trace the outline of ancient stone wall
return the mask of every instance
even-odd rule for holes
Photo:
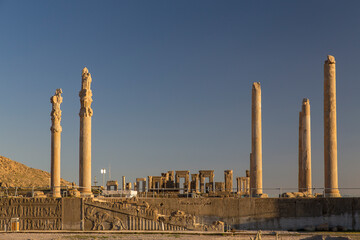
[[[19,218],[20,222],[20,230],[62,230],[62,210],[61,199],[39,198],[0,198],[0,229],[5,231],[5,228],[9,229],[10,225],[11,218]]]
[[[217,221],[221,221],[235,229],[241,230],[246,229],[255,230],[259,229],[270,230],[298,230],[311,229],[315,230],[320,228],[331,230],[345,230],[360,231],[360,198],[313,198],[297,199],[275,198],[262,199],[258,198],[212,198],[178,199],[154,198],[146,201],[152,206],[156,206],[159,210],[159,212],[165,214],[176,209],[197,216],[199,223],[208,224]]]
[[[122,199],[118,198],[108,199],[104,202],[79,198],[65,198],[61,199],[49,198],[1,198],[0,203],[0,230],[5,230],[5,225],[9,230],[11,218],[20,218],[20,230],[150,230],[163,230],[182,231],[186,230],[207,231],[222,231],[227,224],[233,229],[294,230],[312,229],[360,231],[360,198],[305,198],[301,199],[271,198],[266,199],[256,198],[170,198]]]

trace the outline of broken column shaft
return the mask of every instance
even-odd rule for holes
[[[301,165],[302,171],[301,169],[302,175],[302,192],[305,192],[311,194],[312,191],[311,186],[311,129],[310,108],[310,104],[309,99],[304,99],[302,105],[302,128],[301,126],[302,134],[302,151],[301,155],[302,161],[301,160],[302,167]]]
[[[329,54],[324,64],[324,153],[325,175],[325,196],[330,197],[340,197],[338,186],[337,158],[337,136],[336,95],[336,71],[335,58]]]
[[[262,143],[261,108],[261,87],[259,82],[254,82],[252,88],[252,147],[250,169],[250,178],[251,192],[252,196],[258,196],[262,194]]]

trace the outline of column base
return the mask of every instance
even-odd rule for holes
[[[54,198],[61,198],[62,197],[61,194],[51,194],[51,197]]]
[[[336,198],[341,197],[341,196],[339,191],[334,191],[336,192],[325,192],[325,197]]]

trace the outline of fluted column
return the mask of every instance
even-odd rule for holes
[[[262,139],[261,106],[261,87],[259,82],[254,82],[252,88],[252,149],[250,169],[250,176],[251,194],[254,196],[258,196],[262,194]]]
[[[301,192],[303,191],[303,172],[302,155],[302,111],[300,111],[299,114],[299,136],[298,143],[299,141],[298,152],[298,191]]]
[[[83,196],[92,196],[91,187],[91,119],[93,112],[91,108],[92,98],[92,92],[90,88],[92,79],[90,74],[87,68],[82,69],[82,87],[79,93],[81,107],[79,115],[80,117],[80,136],[79,159],[79,181],[80,191]]]
[[[337,137],[336,104],[336,71],[335,58],[329,54],[324,64],[324,153],[325,175],[325,196],[330,197],[339,197],[340,195],[338,187],[338,181],[337,158]]]
[[[61,197],[61,191],[60,186],[61,188],[60,173],[60,166],[61,156],[60,158],[61,150],[61,136],[62,128],[60,124],[61,120],[61,114],[60,105],[64,99],[61,97],[62,89],[57,89],[54,96],[49,99],[52,104],[52,108],[51,115],[52,125],[50,129],[51,131],[51,189],[52,197],[57,197],[55,198]]]
[[[311,129],[310,108],[310,104],[309,99],[303,99],[302,108],[302,155],[301,153],[302,160],[302,184],[303,192],[309,193],[310,194],[312,193],[311,184],[312,184],[311,177]]]

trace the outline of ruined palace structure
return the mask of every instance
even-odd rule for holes
[[[92,194],[91,189],[91,120],[93,113],[91,106],[92,100],[92,96],[91,85],[92,79],[90,74],[86,66],[82,71],[82,81],[81,90],[79,94],[81,106],[79,115],[80,117],[80,125],[79,164],[79,181],[80,191],[83,196],[89,196]]]
[[[337,157],[337,132],[336,109],[336,73],[335,58],[329,54],[324,64],[324,149],[325,191],[325,195],[329,197],[339,197],[340,195],[338,187],[338,180]]]
[[[312,194],[311,175],[311,137],[310,114],[310,104],[309,99],[303,99],[302,105],[302,109],[299,113],[299,173],[299,177],[298,184],[299,192],[303,192],[308,194]]]
[[[62,89],[57,89],[54,96],[49,99],[52,104],[51,118],[52,124],[50,129],[51,131],[51,191],[53,197],[61,197],[60,188],[60,163],[61,141],[61,136],[62,128],[60,124],[61,120],[61,114],[60,105],[64,99],[61,97]]]
[[[234,193],[244,196],[249,196],[250,192],[250,178],[248,175],[248,171],[246,171],[247,175],[246,177],[236,177],[237,188],[234,192],[233,185],[233,170],[224,170],[224,182],[214,182],[214,170],[200,170],[199,173],[192,174],[187,170],[183,170],[181,171],[168,171],[158,176],[148,176],[148,182],[146,178],[136,178],[136,182],[134,182],[134,190],[137,191],[140,196],[147,192],[151,192],[155,193],[159,192],[163,193],[164,192],[177,194],[180,193],[193,193],[225,195],[224,196]],[[126,190],[131,190],[131,182],[128,182],[127,184]],[[184,180],[183,185],[179,185],[182,178]]]

